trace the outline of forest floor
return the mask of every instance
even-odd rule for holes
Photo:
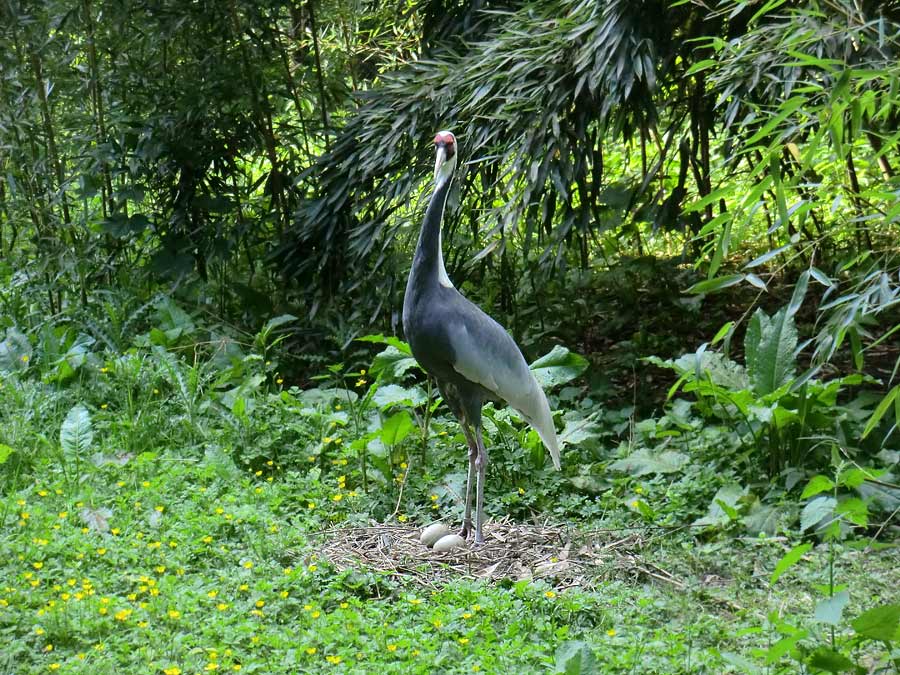
[[[406,568],[391,560],[390,546],[378,555],[388,562],[349,564],[346,556],[329,559],[321,551],[353,549],[340,543],[359,529],[322,527],[321,509],[353,509],[365,496],[341,479],[323,494],[300,475],[268,468],[255,475],[240,471],[228,457],[213,450],[193,460],[171,455],[111,456],[82,468],[79,487],[48,466],[2,500],[0,544],[0,671],[12,673],[161,673],[168,675],[209,672],[284,673],[548,673],[568,658],[574,673],[709,673],[802,672],[774,668],[802,642],[815,648],[831,643],[831,625],[813,620],[832,573],[837,588],[850,591],[845,616],[854,616],[880,602],[898,599],[897,548],[865,542],[815,546],[775,584],[769,583],[778,562],[791,547],[782,537],[736,538],[699,542],[689,530],[635,529],[592,533],[592,543],[607,552],[576,576],[551,565],[542,579],[494,576],[488,581],[458,564],[468,553],[448,556],[446,566],[434,555]],[[395,524],[398,536],[415,531],[416,523]],[[767,650],[789,637],[780,657]],[[488,538],[502,526],[488,523]],[[576,556],[561,549],[560,560]]]

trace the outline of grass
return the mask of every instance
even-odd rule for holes
[[[605,672],[711,673],[742,672],[723,658],[723,651],[747,657],[779,635],[774,627],[765,628],[767,614],[775,610],[809,616],[814,606],[812,585],[824,581],[823,551],[812,556],[796,580],[769,588],[768,575],[786,548],[781,538],[699,544],[688,534],[657,539],[642,555],[682,579],[684,589],[646,579],[610,578],[594,590],[556,589],[542,580],[487,584],[464,579],[432,589],[362,569],[350,573],[333,571],[326,562],[299,556],[311,528],[321,527],[322,515],[309,508],[310,495],[321,493],[300,474],[242,473],[226,455],[213,453],[188,461],[171,454],[139,456],[123,465],[93,466],[86,471],[87,497],[75,502],[62,475],[48,467],[34,481],[6,496],[3,505],[0,632],[6,645],[0,665],[5,671],[34,673],[369,672],[402,673],[551,672],[558,645],[577,638],[590,644]],[[861,609],[890,597],[898,579],[895,550],[865,553],[849,551],[840,557],[839,575],[853,590],[853,605]],[[320,508],[353,508],[353,496]],[[360,493],[347,486],[333,494]]]
[[[367,568],[339,571],[314,555],[313,535],[335,525],[389,520],[408,470],[397,520],[419,528],[437,515],[459,518],[460,505],[439,487],[457,481],[464,464],[463,440],[439,409],[423,436],[418,414],[402,402],[417,392],[394,386],[366,396],[369,374],[343,373],[360,393],[335,399],[283,389],[276,365],[250,355],[228,361],[198,358],[190,366],[166,350],[145,346],[121,355],[85,358],[70,372],[41,362],[39,352],[0,386],[0,672],[193,675],[203,673],[553,673],[575,652],[582,661],[571,673],[772,673],[823,672],[807,665],[815,649],[833,649],[881,672],[897,672],[895,648],[856,640],[848,619],[895,599],[900,579],[893,542],[845,539],[816,545],[774,585],[771,572],[801,536],[789,524],[768,535],[750,536],[729,515],[714,527],[691,528],[719,488],[740,478],[731,432],[690,417],[685,407],[659,419],[630,424],[627,412],[605,411],[600,416],[571,390],[554,401],[565,410],[563,424],[579,427],[580,445],[568,446],[564,475],[545,470],[543,453],[517,422],[499,411],[485,411],[494,448],[486,502],[494,515],[551,519],[587,529],[598,527],[642,532],[641,566],[606,569],[590,586],[562,586],[555,580],[510,579],[491,583],[464,578],[424,586],[413,578]],[[662,440],[671,451],[670,468],[647,456],[638,475],[611,471],[615,458],[633,452],[630,443],[652,447]],[[850,595],[841,620],[828,623],[814,618],[822,599],[845,589]],[[369,491],[362,484],[358,460],[368,451]],[[765,496],[766,485],[758,482],[751,493]]]

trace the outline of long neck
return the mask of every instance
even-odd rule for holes
[[[438,283],[445,286],[452,287],[444,266],[441,247],[441,229],[444,211],[453,175],[448,175],[437,186],[432,196],[427,209],[414,257],[410,277],[410,286],[414,278],[421,284],[431,284]]]

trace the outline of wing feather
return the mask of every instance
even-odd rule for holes
[[[467,380],[478,384],[516,409],[537,432],[550,453],[555,467],[560,468],[559,448],[551,413],[546,396],[528,366],[521,352],[510,335],[496,321],[480,310],[476,314],[468,313],[466,320],[453,322],[448,326],[450,340],[454,353],[453,369]]]

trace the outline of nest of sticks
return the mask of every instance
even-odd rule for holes
[[[485,544],[476,548],[469,542],[467,547],[440,554],[420,543],[421,528],[399,525],[341,526],[314,533],[305,549],[291,552],[293,557],[307,562],[326,561],[339,570],[368,569],[402,577],[409,581],[433,588],[453,579],[464,577],[498,582],[504,580],[543,579],[558,589],[577,586],[590,589],[601,580],[626,577],[635,580],[654,580],[682,587],[682,583],[672,575],[642,558],[641,550],[648,539],[643,532],[614,530],[577,531],[566,527],[517,523],[506,518],[487,522],[484,527]]]

